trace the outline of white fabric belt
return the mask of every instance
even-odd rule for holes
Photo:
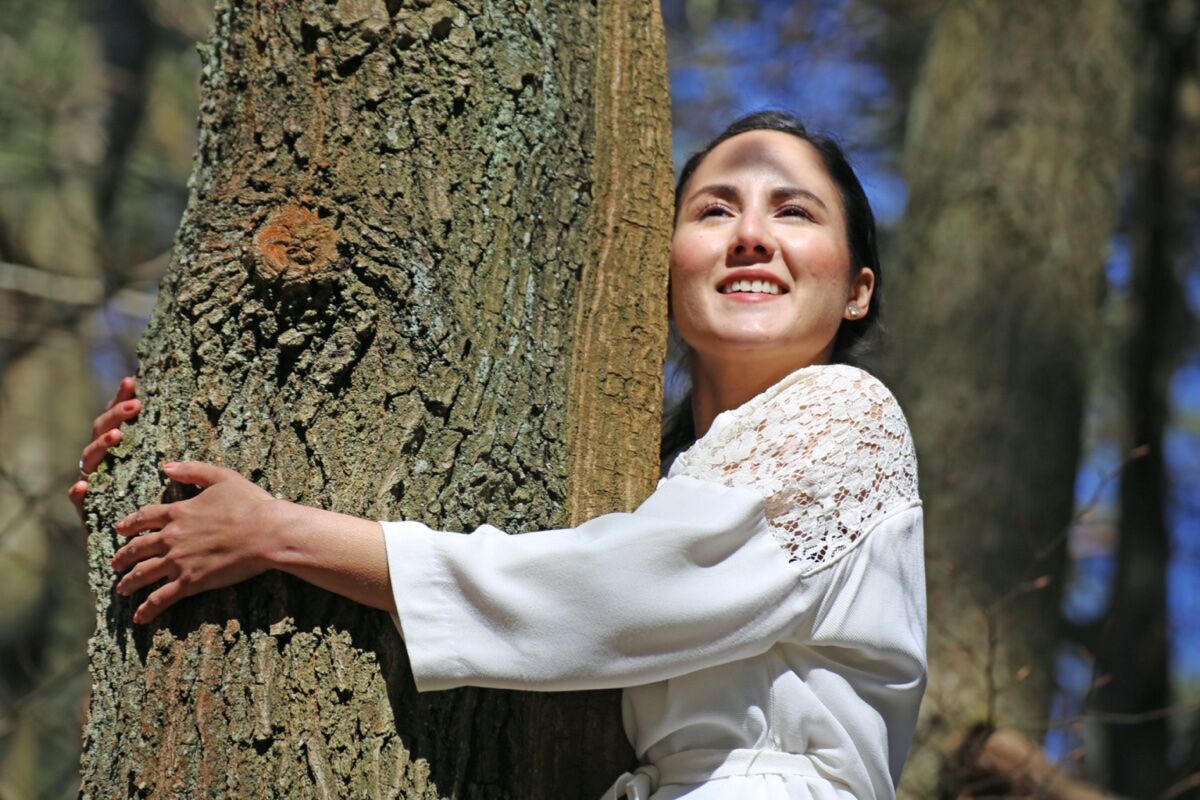
[[[748,749],[729,750],[690,750],[668,755],[651,765],[643,765],[633,772],[621,775],[600,800],[647,800],[660,786],[670,784],[691,784],[737,776],[772,775],[788,775],[824,778],[807,755],[777,751]]]

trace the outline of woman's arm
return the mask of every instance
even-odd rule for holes
[[[202,464],[168,464],[171,478],[205,487],[198,497],[180,503],[145,508],[118,526],[127,536],[144,530],[147,550],[130,558],[143,564],[121,583],[123,592],[166,578],[134,619],[143,622],[180,597],[231,583],[270,568],[283,568],[317,584],[381,608],[395,608],[420,690],[472,685],[503,688],[576,689],[624,686],[655,681],[761,653],[780,640],[809,640],[828,613],[830,576],[851,573],[881,516],[916,504],[915,460],[903,418],[887,390],[863,373],[838,371],[817,385],[780,393],[756,430],[762,445],[745,472],[770,474],[780,486],[769,495],[685,476],[667,479],[636,512],[601,516],[575,528],[510,536],[487,525],[468,535],[435,531],[413,522],[373,523],[283,503],[229,470]],[[737,449],[708,448],[718,473],[739,462]],[[856,580],[836,594],[854,605],[872,581]],[[170,568],[152,565],[169,549]],[[765,518],[764,498],[772,503],[772,529]],[[920,543],[919,527],[904,540]]]
[[[550,689],[602,688],[644,683],[759,654],[803,624],[819,581],[798,588],[797,574],[767,529],[759,493],[682,477],[667,480],[635,513],[603,515],[576,528],[511,536],[487,525],[468,535],[431,530],[415,521],[380,524],[281,501],[231,470],[198,462],[165,464],[171,479],[203,488],[190,500],[144,507],[117,524],[118,532],[133,539],[113,557],[114,569],[129,570],[117,587],[125,595],[165,580],[135,612],[134,622],[146,623],[183,597],[238,582],[270,569],[281,569],[350,598],[397,613],[420,690],[464,685]]]
[[[467,535],[432,530],[417,522],[383,522],[398,615],[418,691],[468,686],[549,691],[623,687],[653,682],[759,654],[806,629],[824,578],[801,583],[763,518],[762,497],[756,492],[679,476],[665,480],[635,512],[601,515],[574,528],[509,535],[487,524]]]
[[[280,505],[276,531],[273,537],[274,549],[270,557],[273,568],[290,573],[308,582],[356,601],[395,614],[395,607],[382,528],[378,522],[277,500]]]
[[[232,470],[199,462],[174,462],[164,465],[164,472],[173,480],[202,487],[200,494],[190,500],[144,507],[117,523],[117,532],[133,539],[116,553],[111,563],[117,572],[128,571],[117,584],[117,591],[126,596],[165,579],[135,611],[134,622],[147,623],[180,599],[204,591],[231,585],[271,569],[286,571],[320,587],[373,607],[394,611],[383,533],[379,523],[279,500]]]

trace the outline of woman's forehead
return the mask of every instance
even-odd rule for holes
[[[752,131],[733,137],[717,146],[699,166],[697,173],[769,172],[784,182],[797,185],[808,184],[816,180],[825,185],[830,184],[814,148],[806,142],[788,133],[776,131]]]

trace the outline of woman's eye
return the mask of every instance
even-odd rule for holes
[[[723,206],[717,205],[711,205],[703,207],[699,214],[699,218],[705,218],[713,216],[726,216],[729,214],[729,210]]]
[[[801,206],[796,206],[783,206],[778,212],[780,216],[789,217],[798,217],[811,220],[813,218],[811,213],[806,209]]]

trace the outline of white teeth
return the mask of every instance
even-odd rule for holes
[[[773,295],[777,295],[781,294],[781,287],[770,281],[757,279],[755,280],[737,280],[730,283],[723,289],[724,293],[764,293]]]

